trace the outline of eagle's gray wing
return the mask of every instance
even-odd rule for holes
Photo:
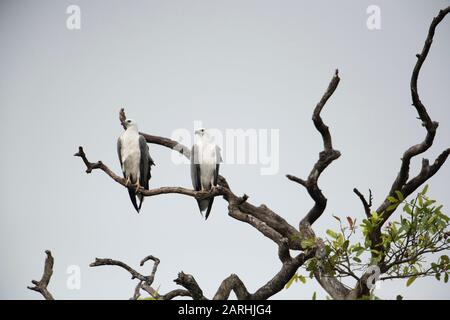
[[[222,161],[222,159],[220,151],[220,147],[218,146],[216,146],[216,169],[214,173],[214,186],[217,186],[219,173],[219,168],[220,164]]]
[[[202,189],[201,186],[201,170],[199,162],[199,154],[197,145],[194,144],[191,150],[191,177],[192,183],[194,190],[199,191]],[[210,199],[204,199],[202,200],[197,200],[200,212],[201,213],[208,208],[209,203]]]
[[[121,137],[119,137],[117,143],[117,151],[121,167],[121,171],[122,170],[123,162],[122,164],[121,148],[122,148],[121,141]]]
[[[201,182],[200,177],[201,173],[200,170],[200,166],[198,156],[198,149],[195,143],[192,147],[191,152],[191,177],[192,183],[194,190],[198,191],[201,190]]]
[[[152,159],[149,153],[149,148],[144,137],[141,135],[139,136],[140,160],[140,185],[146,189],[150,188],[149,187],[149,181],[151,177],[151,165],[154,164]]]
[[[219,170],[220,162],[222,162],[221,153],[220,155],[220,150],[219,146],[216,145],[215,149],[216,161],[216,167],[214,173],[214,175],[213,186],[217,186],[218,178],[219,174]],[[214,197],[210,197],[212,198],[208,199],[208,205],[207,210],[205,216],[205,220],[208,219],[214,201]]]
[[[145,138],[141,134],[139,137],[140,159],[140,174],[139,181],[141,186],[148,190],[149,188],[149,181],[151,177],[151,165],[154,165],[153,159],[151,157],[149,153],[149,148]],[[144,197],[142,195],[138,195],[140,201],[138,209],[140,210],[143,202]]]

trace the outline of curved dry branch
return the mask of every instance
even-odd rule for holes
[[[263,300],[267,299],[284,288],[286,284],[294,275],[299,268],[303,265],[305,261],[314,256],[315,250],[310,250],[296,256],[295,258],[291,258],[283,262],[281,270],[270,280],[253,294],[251,295],[250,299],[255,300]]]
[[[155,261],[154,262],[151,274],[149,276],[145,276],[140,273],[125,263],[120,261],[107,258],[95,258],[95,261],[90,264],[90,267],[107,266],[117,266],[127,271],[131,274],[132,278],[130,279],[136,279],[140,280],[135,289],[133,297],[130,299],[137,300],[140,296],[140,290],[142,289],[148,293],[155,299],[162,300],[170,300],[176,297],[181,296],[193,296],[189,291],[179,289],[171,291],[164,295],[159,294],[152,286],[160,261],[159,259],[151,255],[149,255],[140,261],[140,266],[144,266],[144,264],[149,260]]]
[[[150,285],[152,284],[154,277],[149,276],[145,276],[138,272],[134,269],[127,265],[127,264],[117,260],[106,258],[95,258],[95,261],[93,262],[89,265],[90,267],[107,266],[107,265],[112,266],[116,266],[120,267],[124,269],[130,273],[132,277],[132,279],[137,279],[146,283]],[[157,265],[155,262],[155,266],[157,269]]]
[[[320,217],[326,208],[327,200],[318,186],[318,180],[322,172],[335,160],[341,156],[340,151],[333,149],[331,135],[328,126],[326,126],[321,117],[321,112],[329,98],[330,98],[336,89],[340,81],[337,69],[334,76],[330,82],[326,91],[314,110],[312,118],[314,124],[316,128],[321,134],[324,146],[324,150],[319,154],[319,158],[309,175],[306,181],[292,175],[287,175],[288,179],[304,186],[315,203],[313,207],[306,216],[299,224],[307,223],[311,225]]]
[[[231,291],[234,291],[238,300],[249,300],[250,296],[251,296],[244,284],[236,274],[232,274],[224,280],[222,282],[216,293],[213,298],[213,300],[228,300]]]
[[[178,277],[174,280],[175,283],[184,287],[190,294],[193,300],[207,300],[204,296],[202,290],[193,276],[189,274],[187,274],[182,271],[178,273]]]
[[[450,11],[450,6],[440,12],[433,20],[429,28],[427,36],[421,53],[416,55],[417,60],[412,73],[410,87],[413,107],[415,108],[421,121],[427,132],[425,138],[422,142],[412,146],[405,151],[401,160],[401,165],[400,170],[395,180],[392,185],[387,197],[377,210],[378,213],[385,212],[383,219],[386,222],[394,211],[386,212],[390,204],[387,198],[389,196],[395,196],[395,191],[401,191],[406,198],[409,195],[435,174],[446,160],[450,152],[450,148],[443,151],[436,160],[433,166],[428,166],[428,160],[424,159],[422,169],[418,176],[408,181],[409,178],[410,164],[412,158],[427,151],[433,144],[438,126],[438,122],[432,120],[426,108],[420,99],[417,84],[420,71],[427,57],[432,44],[436,28],[439,24]]]
[[[27,288],[34,291],[38,292],[47,300],[54,300],[54,298],[47,288],[49,284],[53,271],[54,259],[51,253],[51,251],[47,250],[45,252],[47,257],[46,258],[44,266],[44,271],[41,280],[38,281],[34,280],[30,281],[35,285],[33,287],[29,286]]]
[[[214,187],[209,191],[197,191],[181,187],[163,187],[147,190],[141,187],[138,192],[144,196],[149,197],[164,194],[180,194],[192,197],[199,200],[214,197],[221,196],[232,205],[229,208],[229,215],[241,221],[244,221],[256,228],[265,235],[276,232],[288,239],[290,248],[294,250],[301,250],[300,233],[285,220],[263,205],[256,207],[246,202],[249,196],[245,195],[240,198],[231,191],[225,178],[221,177],[218,187]],[[119,176],[101,161],[93,163],[89,161],[82,147],[80,146],[78,152],[73,155],[81,158],[86,166],[86,172],[90,173],[94,170],[101,170],[122,186],[127,187],[126,179]],[[245,214],[239,215],[236,209]],[[275,238],[271,237],[272,241]]]
[[[146,197],[156,196],[163,194],[180,194],[193,197],[200,200],[205,199],[210,197],[221,196],[227,195],[227,189],[220,186],[215,187],[209,191],[197,191],[181,187],[162,187],[148,190],[141,187],[138,191],[141,194]],[[78,152],[73,155],[82,159],[86,166],[86,173],[90,173],[94,170],[98,169],[104,172],[115,181],[124,187],[128,187],[126,179],[117,175],[106,165],[102,161],[98,161],[93,163],[88,160],[83,148],[80,146]]]
[[[367,217],[370,217],[371,214],[370,209],[371,211],[372,201],[372,193],[370,189],[369,190],[369,201],[367,201],[363,194],[356,188],[354,188],[353,191],[359,198],[361,201],[363,205],[365,213]]]
[[[389,208],[391,204],[387,197],[394,196],[396,191],[400,191],[405,199],[436,173],[447,159],[450,153],[450,148],[443,151],[430,167],[428,159],[422,159],[422,168],[418,175],[409,180],[410,168],[410,163],[412,158],[427,151],[433,144],[438,126],[438,122],[432,120],[426,108],[420,99],[417,84],[420,71],[424,62],[427,57],[432,44],[436,28],[450,11],[450,6],[438,12],[439,13],[432,21],[421,53],[416,55],[417,60],[412,73],[410,86],[412,101],[412,105],[416,110],[421,121],[426,130],[426,134],[425,138],[422,142],[410,147],[405,151],[401,160],[401,165],[400,170],[390,189],[388,194],[382,204],[378,207],[376,211],[381,214],[383,220],[374,231],[372,237],[376,247],[381,250],[383,249],[377,245],[380,241],[381,228],[391,215],[395,212],[396,208]]]

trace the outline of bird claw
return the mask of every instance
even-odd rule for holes
[[[220,188],[218,186],[214,186],[214,184],[210,190],[210,192],[214,192]]]

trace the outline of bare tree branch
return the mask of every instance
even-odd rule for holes
[[[263,300],[267,299],[284,288],[287,282],[293,277],[296,272],[303,264],[306,260],[314,256],[314,249],[300,254],[294,258],[288,260],[283,262],[281,270],[270,280],[253,294],[250,297],[250,299],[255,300]]]
[[[314,206],[300,223],[307,223],[311,226],[322,214],[326,207],[327,200],[318,186],[318,180],[321,174],[328,166],[333,161],[340,157],[340,152],[332,148],[332,141],[328,126],[325,125],[320,115],[322,110],[326,103],[338,86],[340,79],[336,69],[335,74],[322,98],[316,106],[313,113],[312,119],[316,128],[320,133],[322,137],[324,146],[324,150],[320,152],[318,161],[315,164],[306,181],[292,175],[287,175],[287,179],[298,183],[305,187],[311,197],[315,202]]]
[[[221,195],[225,195],[227,192],[227,190],[219,186],[214,188],[209,191],[197,191],[181,187],[162,187],[148,190],[141,187],[138,191],[141,194],[146,197],[154,196],[164,194],[170,194],[174,193],[179,194],[190,196],[200,200]],[[107,166],[101,161],[93,163],[88,160],[82,146],[80,146],[78,152],[73,155],[81,158],[87,167],[86,172],[88,174],[97,169],[101,170],[122,186],[127,187],[127,183],[126,179],[121,177],[117,175]]]
[[[271,228],[282,235],[289,240],[291,249],[301,249],[300,240],[301,237],[298,231],[279,216],[265,206],[256,207],[247,203],[248,196],[238,197],[230,190],[225,178],[221,177],[221,185],[214,187],[209,191],[197,191],[181,187],[163,187],[147,190],[142,187],[137,191],[146,197],[155,196],[163,194],[180,194],[192,197],[196,199],[205,199],[210,197],[223,196],[224,199],[234,205],[229,207],[229,214],[233,217],[246,222],[257,228],[261,232],[266,235],[270,231],[267,227]],[[73,155],[82,159],[87,168],[86,172],[90,173],[94,170],[98,169],[103,171],[115,181],[126,188],[126,179],[117,175],[111,170],[101,161],[93,163],[89,161],[82,147],[79,147],[79,151]],[[238,208],[241,212],[245,212],[247,215],[239,215],[237,209]],[[247,218],[248,214],[254,216],[254,218]],[[259,220],[264,223],[258,223]]]
[[[177,284],[182,286],[187,289],[191,296],[194,300],[206,300],[201,289],[193,276],[189,274],[185,274],[182,270],[180,273],[179,271],[178,277],[173,281]]]
[[[107,258],[95,258],[95,261],[93,262],[89,265],[90,267],[107,266],[107,265],[112,266],[116,266],[120,267],[124,269],[130,273],[132,277],[131,279],[137,279],[150,285],[152,284],[153,280],[154,279],[150,276],[145,276],[135,270],[125,263],[124,263],[120,261]]]
[[[392,208],[391,204],[388,198],[395,195],[395,191],[400,191],[404,198],[408,197],[439,170],[450,154],[450,148],[443,151],[430,167],[428,159],[422,159],[422,169],[417,176],[408,181],[410,172],[410,163],[412,158],[427,151],[433,144],[436,133],[438,122],[432,120],[428,113],[426,108],[420,99],[417,86],[418,79],[421,68],[428,54],[432,44],[436,28],[438,25],[450,11],[450,6],[441,11],[432,21],[421,53],[416,55],[417,61],[412,73],[410,87],[413,107],[415,108],[421,121],[427,132],[424,140],[420,143],[412,146],[405,151],[401,160],[401,165],[400,170],[388,194],[382,204],[375,210],[382,215],[382,221],[370,235],[372,243],[372,248],[384,252],[384,250],[380,244],[381,240],[381,229],[385,223],[396,210],[397,207]],[[380,265],[383,267],[383,260]]]
[[[132,299],[137,300],[140,296],[140,290],[142,289],[149,293],[153,298],[163,300],[170,300],[176,297],[181,296],[191,296],[190,292],[183,290],[179,290],[179,289],[171,291],[164,295],[159,294],[152,286],[160,261],[159,259],[151,255],[149,255],[140,261],[140,266],[144,266],[144,264],[149,260],[155,261],[154,262],[151,274],[149,276],[145,276],[140,273],[125,263],[120,261],[107,258],[96,258],[95,261],[90,264],[90,267],[105,266],[116,266],[120,267],[124,269],[130,273],[132,277],[131,279],[138,279],[139,281],[135,288],[134,294]]]
[[[354,188],[353,191],[360,199],[363,205],[365,213],[367,217],[370,217],[371,213],[370,211],[372,204],[372,193],[370,189],[369,190],[369,202],[365,199],[364,195],[356,188]]]
[[[432,44],[436,28],[438,25],[450,11],[450,6],[440,12],[433,20],[431,24],[421,53],[417,55],[417,61],[412,73],[410,87],[411,90],[412,104],[416,110],[421,121],[427,132],[424,140],[420,143],[412,146],[405,151],[403,155],[400,170],[386,198],[376,211],[379,213],[384,213],[382,221],[386,222],[395,210],[388,212],[386,209],[391,205],[387,197],[394,196],[397,190],[402,192],[405,198],[409,195],[435,174],[446,160],[450,152],[450,149],[444,150],[436,160],[433,166],[428,166],[428,160],[424,159],[422,169],[418,176],[408,181],[409,177],[410,165],[411,159],[416,156],[425,152],[432,146],[438,126],[438,122],[432,120],[428,113],[426,108],[420,99],[417,86],[418,79],[421,68],[428,54]]]
[[[250,294],[246,288],[244,284],[238,276],[234,274],[232,274],[224,280],[221,284],[212,300],[227,300],[231,292],[234,291],[238,300],[249,300]]]
[[[47,288],[49,284],[51,277],[53,273],[54,258],[52,256],[51,251],[47,250],[45,252],[47,256],[45,261],[44,270],[42,277],[40,281],[33,280],[31,281],[35,286],[31,287],[31,286],[26,287],[29,289],[38,292],[47,300],[54,300],[54,298]]]

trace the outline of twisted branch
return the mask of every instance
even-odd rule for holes
[[[38,292],[47,300],[54,300],[54,298],[47,288],[49,284],[53,271],[54,259],[51,253],[51,251],[47,250],[45,252],[47,256],[45,262],[44,267],[44,271],[40,281],[33,280],[31,281],[34,285],[33,287],[29,286],[27,288],[34,291]]]
[[[450,148],[444,150],[434,162],[433,166],[429,166],[428,160],[424,159],[422,164],[422,169],[418,175],[412,179],[408,181],[409,178],[410,164],[412,158],[427,151],[433,144],[438,126],[438,122],[432,120],[428,113],[426,108],[420,99],[417,86],[418,79],[421,68],[428,54],[432,44],[436,28],[438,25],[450,11],[450,6],[445,9],[440,11],[438,15],[433,19],[431,24],[421,53],[416,55],[417,60],[412,73],[410,87],[412,101],[412,105],[416,110],[421,121],[427,132],[425,138],[422,142],[412,146],[405,151],[401,160],[402,161],[399,173],[393,183],[387,197],[377,210],[378,213],[385,213],[383,216],[383,221],[386,222],[395,210],[387,212],[387,208],[390,204],[388,196],[395,196],[395,191],[401,191],[405,198],[417,189],[421,185],[435,174],[446,160],[450,153]]]
[[[320,101],[315,107],[312,118],[314,124],[319,133],[321,134],[324,146],[324,151],[320,152],[318,161],[315,164],[309,175],[307,180],[303,180],[295,176],[291,175],[285,176],[290,180],[295,182],[305,187],[311,197],[315,202],[314,206],[300,223],[301,224],[305,223],[312,225],[322,214],[326,208],[327,200],[318,186],[318,180],[322,172],[335,160],[341,156],[340,151],[333,149],[331,135],[328,126],[326,126],[322,119],[320,114],[326,103],[336,89],[340,81],[337,69],[335,74],[330,82],[328,87]]]
[[[439,155],[430,167],[428,159],[422,159],[422,167],[418,175],[409,180],[410,168],[410,163],[412,158],[427,151],[433,144],[438,126],[438,122],[432,120],[428,113],[426,108],[420,99],[417,86],[418,79],[421,68],[428,54],[432,44],[436,28],[439,24],[450,11],[450,6],[441,11],[432,21],[421,53],[416,55],[417,60],[412,73],[410,87],[412,101],[412,105],[416,110],[421,121],[427,132],[425,138],[422,142],[412,146],[405,151],[401,160],[401,165],[399,173],[394,181],[388,194],[383,202],[376,211],[382,215],[382,221],[371,235],[373,244],[373,248],[383,252],[383,248],[379,245],[382,227],[385,223],[396,210],[396,207],[388,209],[391,204],[387,197],[394,196],[396,191],[400,191],[404,198],[408,197],[439,170],[450,154],[450,148],[446,149]]]
[[[164,295],[160,295],[152,286],[160,261],[159,259],[151,255],[149,255],[140,262],[140,266],[144,266],[144,264],[149,260],[155,261],[154,262],[151,274],[149,276],[145,276],[140,273],[125,263],[120,261],[107,258],[95,258],[95,261],[90,264],[90,267],[107,266],[117,266],[127,271],[131,274],[132,278],[130,279],[136,279],[140,280],[135,289],[133,297],[130,299],[137,300],[140,296],[140,290],[142,289],[148,293],[155,299],[160,300],[170,300],[176,297],[181,296],[192,296],[190,292],[183,290],[179,290],[179,289],[171,291]]]
[[[370,211],[372,204],[372,193],[370,189],[369,190],[369,201],[367,201],[363,194],[356,188],[354,188],[353,191],[360,199],[363,205],[366,216],[369,217],[371,216],[371,212]]]

